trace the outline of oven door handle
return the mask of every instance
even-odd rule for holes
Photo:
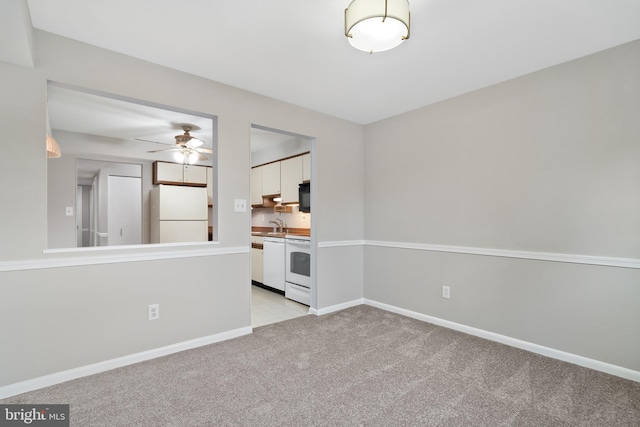
[[[299,239],[301,240],[291,239],[287,239],[287,243],[295,245],[298,245],[310,247],[310,242],[309,240],[305,240]]]

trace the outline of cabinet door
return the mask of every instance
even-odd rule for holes
[[[299,156],[284,160],[281,163],[281,191],[282,203],[298,203],[298,186],[302,181],[302,156]]]
[[[306,154],[302,156],[302,180],[306,182],[311,180],[310,161],[310,154]]]
[[[262,191],[262,167],[251,168],[250,182],[251,202],[251,206],[261,205],[263,204]]]
[[[251,280],[256,282],[263,283],[263,249],[251,248]]]
[[[281,175],[280,166],[280,162],[274,162],[261,167],[262,171],[262,195],[275,195],[281,193],[280,182]]]
[[[207,168],[203,166],[189,165],[183,165],[183,182],[191,184],[201,184],[206,187],[207,181]]]
[[[154,163],[155,171],[153,184],[181,184],[183,181],[183,166],[185,165],[175,163],[159,162]]]

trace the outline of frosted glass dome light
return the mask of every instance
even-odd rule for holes
[[[174,160],[179,163],[183,163],[185,159],[185,158],[184,154],[180,151],[177,151],[173,153]]]
[[[190,164],[194,164],[197,162],[198,158],[198,153],[194,151],[190,151],[188,155],[188,163]]]
[[[353,0],[345,12],[345,34],[348,38],[351,45],[357,49],[371,53],[380,52],[391,49],[399,45],[410,36],[410,14],[408,0]]]

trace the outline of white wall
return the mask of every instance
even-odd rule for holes
[[[0,62],[0,144],[3,150],[0,160],[0,218],[0,335],[6,343],[0,353],[0,387],[68,369],[250,326],[250,212],[235,213],[232,200],[239,198],[249,199],[250,129],[254,123],[315,138],[314,178],[318,189],[318,208],[314,220],[316,240],[363,239],[362,219],[364,166],[363,155],[364,128],[357,125],[210,81],[46,33],[34,31],[36,67],[32,69]],[[47,230],[47,163],[44,146],[47,79],[58,82],[218,116],[219,243],[173,247],[149,247],[45,254]],[[339,265],[318,262],[318,271],[347,269],[358,273],[343,275],[329,285],[318,279],[318,304],[341,299],[347,289],[362,297],[362,260],[357,255]],[[147,320],[147,304],[160,303],[161,319],[152,323]],[[355,196],[344,195],[341,182],[349,182]],[[339,219],[332,210],[337,202],[341,207]]]
[[[365,235],[368,243],[365,252],[365,298],[634,370],[640,369],[640,41],[618,47],[366,126],[366,158]],[[610,258],[627,258],[634,268],[594,265]],[[549,256],[561,253],[582,264],[530,259]],[[451,286],[451,300],[440,298],[442,285]]]

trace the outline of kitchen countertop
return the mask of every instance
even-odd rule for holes
[[[252,232],[251,234],[254,236],[273,237],[282,237],[282,238],[286,237],[288,233],[284,232]]]
[[[288,228],[281,232],[273,232],[271,227],[252,227],[252,236],[275,237],[280,237],[295,236],[310,237],[310,229],[294,228]]]

